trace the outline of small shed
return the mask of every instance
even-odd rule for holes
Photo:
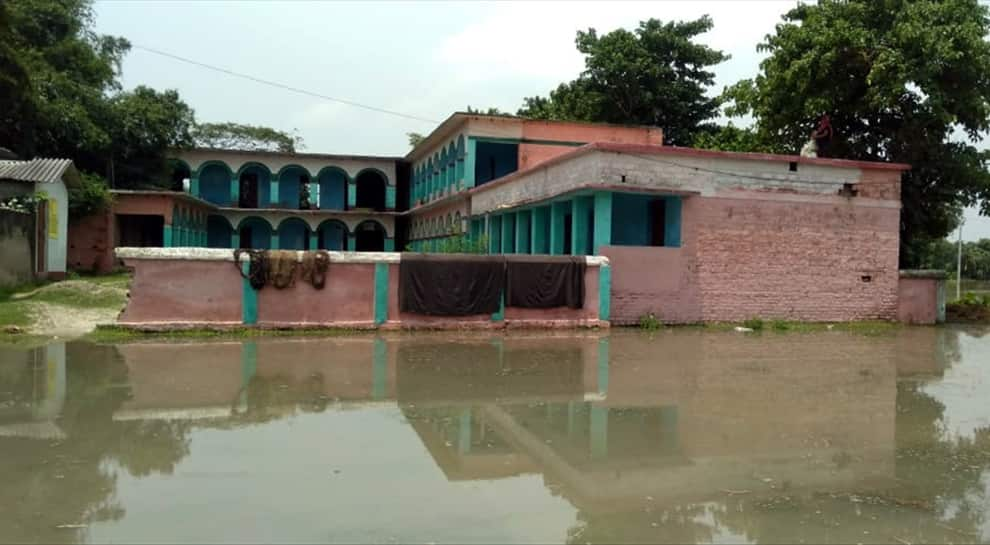
[[[23,195],[45,197],[37,203],[34,235],[34,272],[37,277],[62,278],[66,273],[66,263],[68,215],[68,187],[80,183],[80,176],[70,159],[37,158],[29,160],[0,160],[0,201]]]

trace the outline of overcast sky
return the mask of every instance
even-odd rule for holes
[[[126,37],[134,44],[313,92],[437,122],[469,105],[479,108],[495,107],[514,113],[526,96],[545,94],[559,83],[573,78],[583,69],[583,59],[574,46],[575,31],[592,27],[603,33],[620,27],[631,28],[652,16],[663,20],[692,19],[708,13],[714,20],[714,29],[699,40],[730,54],[732,58],[715,68],[717,80],[713,93],[738,80],[755,74],[761,57],[754,48],[795,1],[578,2],[372,2],[150,1],[96,0],[97,31]],[[231,121],[299,131],[308,152],[402,155],[408,150],[405,132],[428,133],[435,124],[367,110],[271,87],[157,55],[135,48],[123,62],[123,83],[128,88],[143,84],[159,89],[175,88],[196,112],[198,121]],[[990,237],[990,219],[971,213],[964,231],[965,238]]]

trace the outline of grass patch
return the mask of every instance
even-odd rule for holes
[[[162,331],[140,330],[111,325],[98,325],[94,331],[83,337],[84,340],[99,343],[121,343],[151,340],[228,340],[279,337],[326,337],[349,336],[364,334],[375,334],[374,330],[335,328],[268,329],[249,327],[236,327],[228,329],[220,329],[198,328]]]
[[[784,331],[789,331],[792,327],[790,322],[783,320],[773,320],[771,323],[771,328],[775,331],[783,332]]]
[[[96,284],[85,281],[66,281],[42,287],[20,301],[43,302],[79,308],[116,308],[123,307],[126,302],[126,294],[124,290],[107,284]]]

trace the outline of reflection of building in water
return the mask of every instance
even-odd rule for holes
[[[717,335],[702,333],[670,335],[658,343],[596,341],[593,349],[594,365],[584,359],[583,392],[562,393],[549,384],[543,397],[532,391],[534,402],[493,397],[468,407],[457,403],[427,412],[417,407],[415,426],[441,467],[467,468],[470,455],[486,453],[487,445],[474,439],[481,429],[497,435],[496,449],[504,453],[504,441],[528,460],[519,467],[537,466],[577,507],[594,512],[622,510],[641,505],[645,497],[673,504],[726,496],[725,490],[778,493],[782,488],[812,490],[833,489],[892,481],[894,454],[895,374],[893,341],[843,336],[843,346],[835,347],[833,337],[808,335],[795,344],[793,337]],[[476,375],[456,378],[466,384],[495,384]],[[400,379],[400,401],[406,386]],[[476,478],[491,478],[490,472]]]
[[[61,412],[65,402],[66,390],[66,376],[65,343],[58,342],[26,351],[3,351],[0,356],[3,367],[2,375],[10,375],[13,380],[2,380],[8,383],[17,383],[7,393],[14,398],[6,400],[0,399],[0,437],[18,437],[38,439],[58,439],[64,437],[63,431],[55,421]]]

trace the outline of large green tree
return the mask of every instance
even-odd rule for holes
[[[193,133],[193,137],[197,146],[212,148],[233,149],[245,151],[267,151],[287,153],[294,153],[303,147],[302,138],[297,135],[291,135],[281,131],[267,127],[233,123],[205,123],[197,125]]]
[[[697,36],[710,30],[713,25],[709,17],[705,16],[693,21],[664,23],[656,19],[645,20],[633,31],[619,29],[600,36],[594,28],[576,33],[576,47],[585,57],[585,69],[577,79],[560,85],[546,97],[529,97],[518,112],[520,116],[541,119],[574,120],[658,126],[663,129],[665,143],[676,145],[689,145],[695,134],[718,115],[719,101],[705,94],[714,81],[714,74],[709,68],[727,59],[724,53],[693,41]]]
[[[983,213],[990,213],[990,175],[987,169],[987,154],[972,145],[990,129],[990,55],[988,7],[973,0],[823,0],[815,5],[800,5],[784,15],[783,20],[757,49],[768,54],[756,79],[739,82],[725,93],[735,103],[727,110],[731,114],[752,114],[756,121],[755,130],[764,144],[796,153],[823,114],[829,115],[835,132],[829,153],[836,157],[909,163],[913,168],[902,179],[901,261],[906,267],[919,265],[921,248],[931,240],[944,237],[957,224],[960,207],[981,203]]]
[[[83,186],[70,193],[74,211],[85,212],[107,201],[106,187],[170,186],[166,159],[170,149],[196,145],[195,136],[213,135],[215,143],[224,135],[257,147],[259,141],[278,151],[295,151],[300,139],[268,128],[231,124],[196,125],[193,111],[174,90],[159,91],[143,86],[125,92],[119,81],[121,61],[131,47],[126,39],[95,33],[91,0],[19,0],[15,2],[0,1],[0,147],[8,148],[23,159],[41,156],[71,158],[85,175]]]

